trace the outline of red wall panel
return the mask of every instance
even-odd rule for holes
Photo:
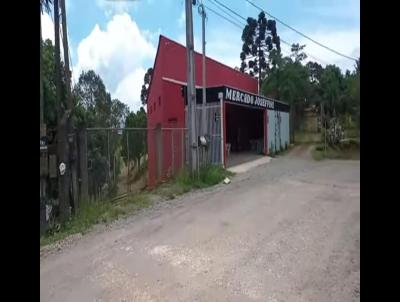
[[[151,82],[147,106],[148,120],[148,128],[153,129],[159,124],[164,128],[185,128],[185,122],[184,101],[182,95],[181,88],[182,84],[170,82],[162,78],[166,78],[176,81],[186,83],[186,47],[160,35],[158,48],[153,71],[153,76]],[[237,88],[252,93],[257,94],[258,90],[258,83],[256,79],[231,68],[210,58],[206,57],[206,86],[208,87],[225,85]],[[174,146],[171,147],[171,131],[163,131],[162,141],[163,145],[162,168],[162,176],[166,177],[172,166],[172,151],[174,150],[174,169],[180,168],[183,161],[182,146],[182,134],[176,133],[179,142],[175,142],[175,135],[174,138]],[[148,145],[149,161],[148,165],[149,171],[148,185],[151,187],[157,183],[156,145],[154,131],[149,130],[148,141]],[[202,85],[202,57],[200,53],[195,53],[195,79],[197,87]],[[238,53],[238,64],[240,62]]]

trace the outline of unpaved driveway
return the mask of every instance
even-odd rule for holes
[[[292,155],[275,159],[267,164],[235,177],[231,184],[191,194],[118,224],[107,231],[88,234],[71,246],[59,252],[42,258],[40,273],[41,301],[243,301],[359,301],[360,261],[360,167],[357,161],[325,161],[317,162]]]

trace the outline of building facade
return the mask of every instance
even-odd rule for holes
[[[225,65],[210,58],[206,57],[206,91],[207,103],[205,107],[207,118],[207,131],[210,143],[205,153],[211,163],[228,165],[231,157],[240,153],[252,153],[267,154],[283,148],[289,144],[289,106],[282,102],[263,97],[258,95],[258,83],[257,79]],[[179,171],[187,161],[188,155],[187,141],[186,86],[186,47],[163,36],[160,36],[147,103],[148,125],[148,185],[151,187]],[[197,100],[196,117],[197,130],[200,130],[200,116],[202,108],[202,54],[194,52],[196,95]]]

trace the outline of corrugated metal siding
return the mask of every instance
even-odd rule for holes
[[[281,136],[282,148],[284,148],[290,144],[289,131],[289,113],[287,112],[280,112],[281,118]]]
[[[268,132],[267,139],[268,137],[268,142],[267,147],[268,153],[273,152],[275,152],[276,148],[276,131],[275,127],[276,123],[276,115],[274,110],[267,110],[268,118],[268,126],[267,128]]]
[[[222,164],[221,153],[221,135],[220,112],[220,104],[219,104],[206,105],[206,112],[208,124],[207,127],[207,132],[210,136],[210,143],[207,156],[210,163],[215,164]],[[198,105],[196,109],[196,130],[199,134],[200,126],[202,105]],[[185,109],[185,115],[186,125],[188,125],[187,114],[187,106]],[[190,149],[186,148],[186,159],[190,158],[189,157],[189,150]],[[185,138],[188,146],[188,132],[187,130]]]
[[[290,141],[289,132],[289,112],[284,112],[272,110],[267,110],[268,118],[268,143],[267,147],[268,153],[280,151],[284,150],[285,146],[289,145]]]

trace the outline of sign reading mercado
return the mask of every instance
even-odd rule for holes
[[[259,96],[228,87],[224,87],[224,99],[228,101],[232,101],[233,102],[260,108],[274,110],[285,111],[289,112],[289,105],[281,102],[279,102]]]

